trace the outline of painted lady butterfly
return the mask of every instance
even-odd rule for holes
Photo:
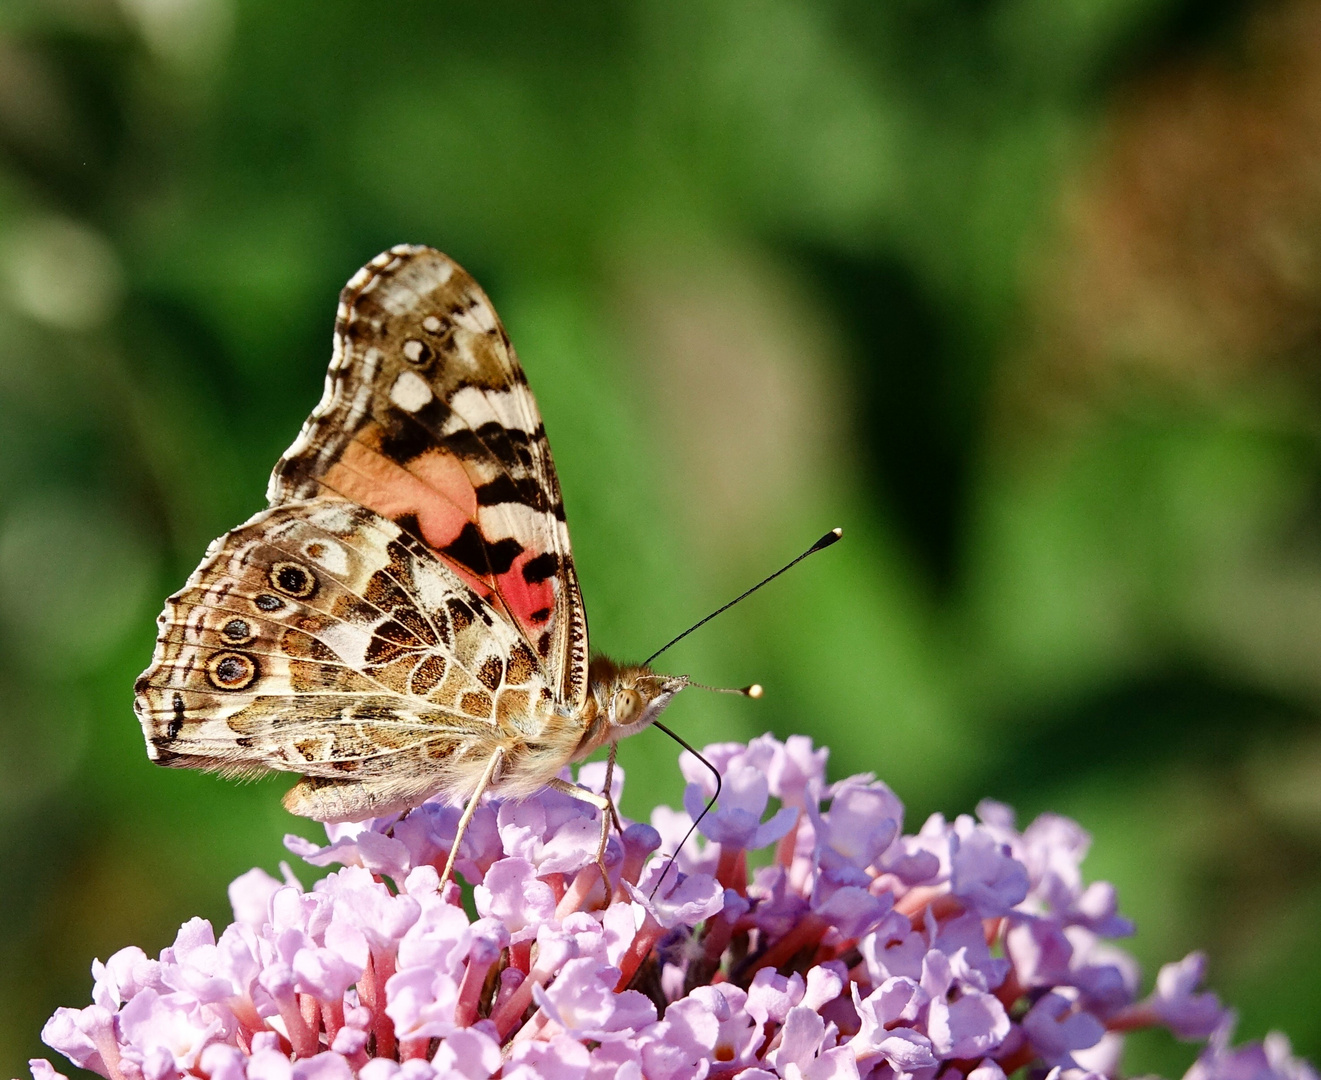
[[[603,851],[609,800],[561,780],[560,770],[604,745],[613,744],[651,724],[688,680],[589,657],[586,626],[556,474],[538,410],[512,346],[488,299],[468,274],[445,255],[427,247],[399,246],[377,257],[353,277],[341,295],[324,397],[271,475],[267,509],[212,543],[199,568],[165,605],[152,664],[136,683],[136,706],[151,759],[164,766],[202,768],[236,776],[275,769],[303,774],[283,800],[291,812],[325,821],[348,821],[400,812],[437,793],[473,808],[483,789],[518,798],[549,785],[601,808]]]

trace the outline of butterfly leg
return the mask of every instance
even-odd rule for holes
[[[446,884],[450,881],[461,842],[482,795],[494,779],[505,756],[505,749],[499,746],[492,754],[474,790],[469,798],[458,824],[455,837],[439,883],[439,891],[443,894]]]
[[[610,816],[618,833],[622,836],[624,828],[612,798],[612,781],[616,760],[618,743],[612,742],[609,749],[606,772],[602,794],[608,800]],[[604,828],[601,843],[601,848],[598,858],[603,858],[604,850],[609,831]]]
[[[618,820],[612,801],[608,794],[599,794],[555,777],[549,781],[548,786],[569,796],[597,807],[602,819],[601,837],[595,860],[604,884],[606,900],[608,904],[612,888],[607,868],[604,859],[604,853],[607,845],[609,828],[612,818]],[[607,793],[610,786],[607,780]]]

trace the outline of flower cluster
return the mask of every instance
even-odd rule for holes
[[[94,965],[93,1005],[56,1011],[42,1034],[50,1047],[109,1080],[433,1080],[642,1080],[774,1080],[1000,1080],[1024,1066],[1066,1080],[1116,1076],[1125,1031],[1156,1024],[1207,1046],[1186,1080],[1317,1080],[1280,1035],[1236,1050],[1228,1045],[1233,1019],[1212,993],[1199,991],[1204,961],[1196,954],[1161,970],[1152,993],[1139,1000],[1137,965],[1109,940],[1131,932],[1110,886],[1081,879],[1089,837],[1068,819],[1044,814],[1020,833],[1008,808],[987,801],[974,817],[932,817],[914,834],[903,833],[903,806],[886,785],[865,774],[826,784],[826,752],[800,736],[707,747],[724,780],[720,798],[671,868],[661,852],[675,849],[713,791],[707,771],[685,754],[686,813],[659,807],[650,824],[630,823],[608,846],[609,894],[595,860],[599,825],[595,808],[550,790],[521,802],[483,801],[459,845],[456,870],[472,886],[469,915],[458,883],[438,884],[460,818],[458,808],[429,802],[403,817],[328,828],[328,846],[289,837],[288,847],[314,866],[341,865],[308,891],[284,867],[284,881],[254,869],[230,886],[235,921],[217,937],[209,923],[194,918],[156,961],[131,946]],[[581,768],[578,782],[599,790],[606,777],[600,763]],[[61,1080],[51,1063],[35,1060],[33,1080]]]

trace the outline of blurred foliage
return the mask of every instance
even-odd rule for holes
[[[833,747],[833,773],[877,770],[920,816],[968,811],[982,794],[1077,816],[1096,837],[1089,872],[1117,882],[1146,968],[1206,946],[1216,987],[1242,1010],[1242,1038],[1282,1026],[1304,1055],[1321,1056],[1321,195],[1321,5],[1184,0],[638,0],[628,3],[317,3],[310,0],[6,0],[0,12],[0,666],[0,1073],[19,1076],[53,1007],[87,1002],[89,961],[130,943],[159,950],[188,915],[227,920],[224,884],[256,862],[273,870],[292,821],[278,806],[285,779],[242,786],[150,766],[130,706],[132,680],[151,655],[154,615],[212,538],[261,508],[265,476],[320,393],[337,290],[357,267],[392,242],[430,242],[459,258],[490,291],[522,355],[554,444],[597,648],[636,658],[837,523],[848,539],[674,650],[667,664],[710,683],[767,685],[763,703],[686,693],[671,720],[695,742],[804,731]],[[671,748],[650,732],[623,746],[630,813],[679,795]],[[1190,1048],[1144,1036],[1131,1042],[1128,1070],[1181,1074]]]

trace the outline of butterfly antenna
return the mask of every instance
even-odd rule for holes
[[[680,676],[684,686],[716,693],[743,696],[754,699],[760,699],[764,693],[764,688],[759,684],[754,683],[740,688],[730,688],[716,687],[698,683],[685,676]],[[657,673],[647,673],[638,676],[636,681],[648,680],[658,682],[670,681],[676,677]]]
[[[693,688],[717,693],[738,695],[754,699],[758,699],[763,696],[764,690],[762,686],[756,683],[740,688],[725,688],[709,686],[689,680],[686,685]]]
[[[842,537],[842,528],[835,528],[825,535],[808,549],[781,568],[693,625],[660,648],[643,662],[643,667],[648,666],[659,656],[693,632],[725,611],[737,604],[811,555],[833,544]],[[747,694],[754,697],[759,695]]]
[[[649,899],[654,898],[656,894],[680,852],[700,823],[718,801],[722,785],[722,779],[719,771],[712,763],[680,736],[658,721],[654,721],[653,726],[659,729],[693,755],[710,770],[715,780],[716,788],[715,792],[702,811],[690,826],[674,853],[669,856],[661,873],[649,895]],[[732,691],[738,693],[742,691]]]

